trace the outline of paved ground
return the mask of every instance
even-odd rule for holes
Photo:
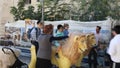
[[[28,64],[29,64],[30,60],[30,57],[24,56],[20,56],[20,58],[19,56],[20,60]],[[89,68],[88,65],[88,63],[82,63],[82,67],[80,68]],[[105,68],[109,68],[107,65]],[[98,68],[102,68],[100,67],[98,66]],[[74,67],[73,67],[71,68],[76,68]]]
[[[27,50],[29,49],[23,48],[18,48],[21,49],[22,52],[19,58],[20,60],[28,64],[29,64],[31,56],[30,58],[30,51]],[[82,64],[82,68],[89,68],[88,65],[88,63],[86,63],[82,62],[81,66]],[[106,66],[105,68],[110,68]],[[76,67],[71,67],[74,68]],[[102,67],[97,67],[100,68]]]
[[[20,56],[19,59],[25,63],[29,64],[30,60],[30,57],[22,56]]]

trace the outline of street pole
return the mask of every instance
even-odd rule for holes
[[[44,22],[44,0],[41,0],[42,4],[42,18],[41,22],[45,23]]]
[[[71,15],[72,17],[71,12],[71,7],[70,9],[70,13],[69,11],[70,17],[70,21],[71,19]]]

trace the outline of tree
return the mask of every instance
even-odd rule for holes
[[[105,20],[108,15],[110,7],[109,2],[108,4],[108,0],[92,0],[92,1],[89,8],[88,9],[89,15],[92,11],[93,13],[93,14],[94,19],[92,19],[96,21],[99,20]],[[90,12],[89,13],[89,11],[90,11]]]
[[[56,20],[60,20],[69,19],[70,15],[70,11],[71,9],[69,4],[65,3],[61,3],[60,0],[44,0],[44,19],[47,20],[53,20],[51,21]],[[24,9],[25,5],[25,0],[20,0],[18,3],[17,7],[11,7],[11,11],[10,12],[14,15],[14,19],[17,20],[23,20],[27,18],[39,20],[37,19],[40,19],[42,15],[42,6],[40,2],[37,7],[37,11],[34,11],[35,8],[33,6],[29,6],[28,9]]]
[[[28,18],[31,19],[35,19],[35,14],[34,9],[36,9],[32,6],[28,6],[28,9],[23,11],[24,19]]]
[[[69,4],[65,3],[61,3],[60,1],[62,0],[44,0],[44,8],[45,12],[44,10],[44,16],[45,20],[49,20],[53,21],[54,20],[58,20],[69,19],[69,7],[68,9]]]
[[[87,6],[88,8],[87,9],[83,8],[82,10],[88,10],[84,12],[81,17],[80,20],[86,21],[95,20],[96,21],[101,20],[105,20],[107,16],[109,16],[113,18],[114,19],[120,19],[119,16],[120,18],[120,5],[119,7],[116,0],[93,0],[89,1],[87,4],[87,2],[85,3],[89,6]],[[84,5],[81,6],[84,7]]]
[[[61,0],[44,0],[44,19],[47,20],[62,20],[69,19],[73,18],[73,20],[90,21],[95,20],[95,21],[100,20],[105,20],[107,16],[109,16],[113,18],[114,19],[120,19],[119,16],[120,18],[120,7],[117,3],[117,0],[71,0],[70,3],[65,3],[63,2],[62,4]],[[17,7],[12,6],[10,13],[14,15],[14,19],[17,20],[28,18],[33,19],[37,19],[37,20],[41,18],[42,14],[42,7],[41,2],[39,5],[38,3],[37,11],[34,11],[35,8],[33,6],[29,6],[27,10],[24,9],[25,5],[25,0],[20,0],[17,6]]]
[[[24,19],[24,15],[23,15],[25,3],[25,0],[19,0],[18,5],[17,3],[17,7],[13,6],[11,8],[10,13],[14,15],[14,19],[16,20],[19,20]]]
[[[37,8],[38,6],[37,10],[34,15],[36,15],[33,17],[37,20],[40,20],[42,16],[42,8],[41,4],[38,4]]]
[[[111,1],[110,5],[111,5],[109,13],[109,16],[113,18],[113,19],[120,20],[120,5],[118,4],[118,0],[109,0]]]

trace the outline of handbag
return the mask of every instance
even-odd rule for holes
[[[28,65],[20,60],[19,59],[16,55],[15,53],[11,48],[7,47],[3,47],[2,50],[6,55],[8,53],[5,52],[5,48],[6,49],[10,50],[13,54],[16,60],[12,66],[9,66],[9,68],[28,68]]]

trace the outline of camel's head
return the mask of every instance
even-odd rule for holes
[[[70,35],[66,42],[65,41],[65,45],[62,46],[62,51],[63,55],[67,57],[71,62],[72,64],[76,63],[80,56],[80,54],[81,54],[87,49],[87,45],[86,40],[87,42],[86,37],[84,34],[78,33],[74,33],[70,34]]]
[[[86,40],[87,42],[86,37],[85,35],[79,35],[74,37],[74,42],[76,42],[76,44],[79,44],[77,45],[78,47],[79,52],[84,52],[87,48]]]
[[[87,39],[87,44],[91,47],[96,45],[96,41],[95,36],[92,32],[91,34],[86,35]]]
[[[67,41],[65,45],[63,45],[62,49],[63,47],[63,52],[64,56],[68,57],[70,60],[72,64],[76,63],[80,56],[80,54],[81,54],[87,49],[86,36],[82,34],[72,34],[71,36],[70,34],[70,38],[69,36],[68,43]]]
[[[35,49],[35,45],[32,45],[30,49],[30,51],[36,50]]]

